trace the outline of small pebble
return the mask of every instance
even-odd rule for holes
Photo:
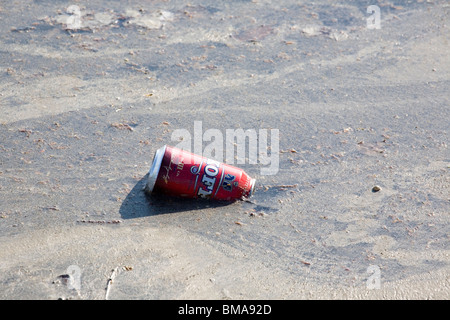
[[[377,192],[381,190],[381,187],[377,185],[376,185],[372,188],[372,192]]]

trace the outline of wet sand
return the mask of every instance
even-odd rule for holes
[[[0,299],[449,299],[449,192],[450,188],[448,138],[450,62],[448,56],[450,7],[446,1],[381,2],[351,1],[340,4],[330,1],[301,2],[257,0],[220,4],[208,1],[135,2],[127,5],[118,1],[79,3],[68,13],[71,2],[42,1],[25,4],[13,0],[0,6]],[[202,121],[203,129],[280,129],[279,174],[260,175],[261,164],[238,165],[258,181],[255,193],[250,202],[221,203],[147,197],[142,190],[154,152],[164,144],[175,144],[170,135],[176,129],[194,130],[194,121]],[[381,29],[367,28],[367,6],[375,4],[380,7]]]

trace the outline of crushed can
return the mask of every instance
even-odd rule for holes
[[[165,145],[156,151],[153,160],[148,176],[145,191],[150,194],[157,193],[188,198],[200,198],[231,201],[250,197],[254,191],[256,180],[247,175],[242,169],[182,150],[171,146]]]

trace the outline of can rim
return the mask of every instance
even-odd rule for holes
[[[251,197],[255,189],[256,179],[253,178],[252,180],[251,178],[250,185],[251,186],[248,196],[249,199]]]
[[[152,164],[149,171],[147,182],[145,189],[148,193],[152,192],[156,182],[160,169],[161,165],[166,149],[167,145],[165,145],[159,149],[155,152]]]

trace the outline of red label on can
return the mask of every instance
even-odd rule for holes
[[[192,198],[202,198],[222,200],[232,200],[250,196],[254,183],[254,179],[251,179],[243,170],[214,160],[199,156],[183,150],[167,146],[164,154],[153,191],[178,196]]]

